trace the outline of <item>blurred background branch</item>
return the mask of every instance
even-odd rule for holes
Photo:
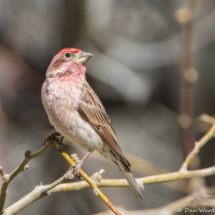
[[[194,11],[198,0],[189,0],[186,6],[177,12],[177,19],[182,25],[183,30],[182,31],[182,60],[181,58],[182,64],[181,68],[182,70],[182,77],[180,93],[181,94],[180,109],[179,124],[181,127],[182,132],[183,148],[186,157],[192,149],[194,141],[193,122],[193,84],[197,79],[197,71],[193,67],[193,27]]]

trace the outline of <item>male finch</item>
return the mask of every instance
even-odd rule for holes
[[[141,192],[133,175],[130,170],[130,164],[123,154],[118,144],[117,137],[110,119],[107,114],[101,102],[86,80],[86,68],[85,63],[94,55],[75,48],[65,48],[58,53],[53,59],[47,70],[46,79],[42,87],[42,101],[50,122],[60,134],[64,136],[73,143],[85,150],[87,153],[84,157],[75,167],[75,173],[79,176],[79,171],[85,159],[95,150],[96,150],[114,163],[125,176],[132,190],[137,198],[143,199]]]

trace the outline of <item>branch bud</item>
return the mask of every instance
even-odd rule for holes
[[[103,179],[102,174],[103,173],[106,171],[103,169],[102,168],[99,172],[95,172],[90,178],[94,180],[95,181],[99,182]]]
[[[25,157],[27,158],[31,155],[31,151],[29,150],[28,149],[25,153]]]
[[[26,164],[24,167],[24,171],[29,169],[29,165]]]
[[[78,156],[77,157],[77,153],[73,153],[72,155],[71,153],[71,157],[76,164],[79,162],[80,162],[80,160]]]

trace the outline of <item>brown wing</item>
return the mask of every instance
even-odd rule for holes
[[[84,83],[82,90],[82,97],[80,103],[78,107],[78,110],[82,117],[84,117],[89,123],[96,132],[114,149],[120,156],[128,166],[130,166],[129,162],[127,160],[123,155],[121,150],[118,144],[116,143],[118,142],[117,137],[110,119],[107,114],[101,102],[93,90],[87,82]]]

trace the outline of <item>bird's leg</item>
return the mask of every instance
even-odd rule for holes
[[[47,141],[52,141],[53,139],[57,139],[58,140],[58,144],[61,145],[62,145],[64,137],[58,132],[54,131],[56,132],[53,132],[45,139],[44,144],[44,146]]]
[[[91,149],[90,148],[84,157],[83,157],[81,161],[80,161],[76,164],[70,167],[73,168],[74,168],[74,173],[78,178],[80,175],[80,173],[79,173],[84,161],[88,158],[87,157],[94,151]]]

